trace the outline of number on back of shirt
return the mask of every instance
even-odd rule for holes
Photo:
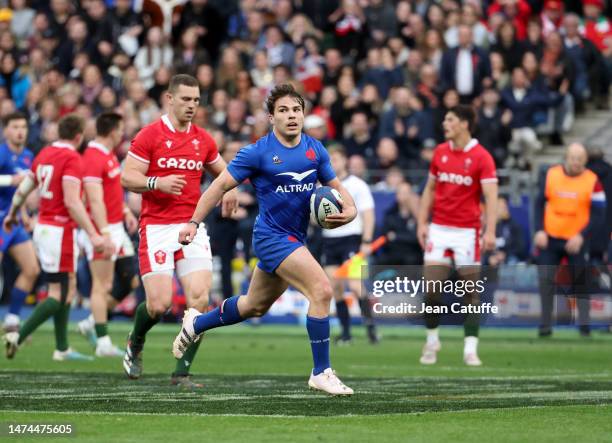
[[[37,180],[39,185],[40,198],[53,199],[53,192],[49,190],[49,188],[53,174],[54,167],[51,165],[42,164],[37,166],[36,172]]]

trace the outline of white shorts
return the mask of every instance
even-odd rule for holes
[[[480,259],[479,230],[475,228],[467,228],[447,226],[431,223],[429,227],[426,248],[424,256],[424,262],[434,262],[450,264],[454,262],[455,266],[467,266],[480,264]]]
[[[177,276],[181,277],[195,271],[206,270],[212,271],[212,257],[209,238],[205,225],[201,223],[193,240],[189,245],[181,245],[178,241],[179,231],[184,224],[154,225],[146,225],[140,228],[139,261],[140,273],[143,277],[150,273],[164,273],[170,275],[176,268]]]
[[[126,257],[133,256],[135,252],[134,247],[126,231],[122,222],[107,225],[109,226],[111,240],[115,247],[115,250],[110,259],[115,262],[118,257]],[[93,247],[87,235],[83,230],[79,230],[78,238],[79,244],[84,250],[88,261],[103,259],[103,254],[94,251]]]
[[[33,233],[33,239],[35,250],[41,265],[42,270],[48,273],[71,272],[75,272],[78,258],[77,231],[75,228],[71,227],[58,226],[45,224],[36,224]]]

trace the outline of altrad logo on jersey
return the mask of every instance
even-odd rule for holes
[[[303,184],[302,183],[296,184],[292,184],[278,185],[275,192],[279,193],[312,191],[314,188],[314,182]],[[287,176],[291,177],[294,181],[302,182],[306,178],[316,171],[316,169],[311,169],[300,173],[294,172],[284,172],[275,175],[278,176]]]

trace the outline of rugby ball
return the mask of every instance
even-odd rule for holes
[[[342,199],[338,191],[328,186],[323,186],[316,189],[311,196],[310,205],[310,215],[312,223],[326,229],[330,229],[330,225],[325,220],[328,215],[336,214],[342,212],[342,207],[341,205]]]

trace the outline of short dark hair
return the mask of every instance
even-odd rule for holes
[[[471,106],[465,105],[458,105],[448,110],[449,113],[453,113],[461,121],[468,121],[468,129],[471,134],[474,129],[476,116],[474,110]]]
[[[105,137],[109,135],[112,131],[118,128],[122,120],[122,116],[120,114],[113,112],[104,112],[97,117],[96,122],[96,132],[98,136]]]
[[[198,80],[194,77],[190,75],[186,74],[177,74],[172,77],[169,83],[168,90],[171,94],[175,93],[180,85],[184,85],[190,87],[199,87]]]
[[[20,112],[12,112],[14,113],[10,113],[3,118],[2,121],[4,127],[8,126],[11,121],[18,120],[26,120],[26,124],[28,122],[28,118],[27,117],[24,113]]]
[[[72,140],[84,132],[85,122],[83,118],[75,114],[68,114],[60,119],[58,123],[58,130],[59,138],[65,140]]]
[[[345,158],[348,158],[347,152],[344,146],[340,144],[333,144],[327,148],[328,154],[332,155],[330,154],[336,153],[341,155]]]
[[[266,105],[269,113],[272,114],[274,113],[275,105],[279,99],[287,96],[295,99],[300,105],[303,111],[305,108],[305,103],[304,99],[295,89],[292,84],[285,83],[276,86],[270,93],[266,101]]]

